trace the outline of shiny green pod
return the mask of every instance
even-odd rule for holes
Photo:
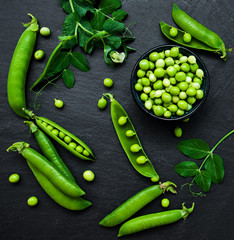
[[[52,163],[53,163],[56,168],[67,178],[76,183],[76,182],[73,176],[68,168],[59,155],[57,151],[54,146],[50,140],[43,131],[42,131],[31,121],[25,121],[24,123],[30,127],[30,132],[33,133],[40,148],[44,156]]]
[[[153,165],[149,159],[144,151],[140,141],[137,135],[138,134],[136,134],[130,138],[126,136],[126,132],[130,130],[131,130],[135,133],[137,132],[136,131],[129,117],[124,109],[114,98],[112,94],[102,94],[111,101],[111,116],[114,127],[120,142],[130,162],[135,169],[142,175],[146,177],[153,178],[154,178],[154,181],[159,181],[159,176],[155,170]],[[148,160],[143,164],[138,164],[136,160],[139,156],[143,156]],[[134,146],[136,150],[133,149]]]
[[[167,225],[178,221],[183,218],[185,220],[192,211],[193,213],[194,206],[194,202],[192,206],[192,207],[187,209],[184,205],[183,203],[182,205],[182,209],[178,209],[166,211],[150,214],[145,215],[135,218],[132,219],[123,224],[120,228],[118,236],[119,237],[126,235],[132,234],[138,232],[148,229],[161,226]]]
[[[83,210],[92,205],[92,203],[86,200],[81,197],[74,198],[69,196],[65,194],[61,191],[40,171],[33,165],[28,161],[27,162],[28,166],[29,166],[38,182],[47,194],[57,203],[61,206],[67,209],[77,211]]]
[[[169,181],[168,181],[161,184],[151,186],[144,189],[133,196],[126,201],[109,214],[101,221],[100,220],[99,224],[106,227],[112,227],[117,225],[128,219],[141,209],[146,205],[162,194],[166,191],[171,191],[172,193],[176,193],[175,189],[173,188],[177,186],[173,183]]]
[[[39,28],[36,18],[30,14],[29,14],[32,18],[31,23],[24,24],[25,27],[27,27],[25,31],[22,34],[18,42],[14,51],[13,56],[11,61],[8,75],[7,88],[8,102],[14,112],[19,116],[28,119],[28,116],[21,109],[26,107],[25,88],[27,73],[31,58],[33,54],[37,36],[37,32]]]
[[[11,150],[12,151],[17,151],[29,162],[33,165],[40,171],[41,171],[44,176],[47,177],[49,181],[65,194],[71,197],[80,197],[80,196],[85,194],[85,192],[76,184],[70,180],[65,177],[61,172],[57,170],[51,162],[50,162],[43,156],[33,149],[32,149],[28,143],[22,142],[17,142],[10,146],[7,150],[7,151]]]
[[[172,17],[176,24],[187,33],[191,34],[191,36],[203,42],[212,48],[217,49],[217,53],[218,51],[222,56],[220,57],[226,59],[226,50],[225,45],[222,39],[214,32],[204,26],[191,17],[185,12],[181,10],[174,2],[172,12]]]
[[[32,119],[35,119],[37,126],[41,129],[48,135],[65,148],[73,154],[81,159],[86,160],[94,161],[96,159],[95,158],[90,148],[81,140],[77,137],[71,133],[54,122],[44,117],[40,117],[35,115],[32,111],[25,109],[24,108],[24,112]],[[84,150],[83,152],[79,152],[77,151],[73,148],[68,143],[64,141],[64,137],[62,138],[61,138],[55,134],[46,126],[50,125],[53,130],[55,129],[62,133],[66,136],[70,138],[73,142],[77,144],[77,146],[81,146]]]

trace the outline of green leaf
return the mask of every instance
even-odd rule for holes
[[[112,15],[113,19],[117,21],[121,21],[127,16],[127,12],[123,11],[122,9],[118,9],[118,10],[113,12]]]
[[[67,14],[68,12],[68,14],[72,12],[70,5],[68,0],[60,0],[60,5]]]
[[[224,177],[224,170],[223,161],[221,157],[216,154],[211,154],[207,159],[205,163],[205,170],[209,173],[211,177],[211,181],[216,184],[221,183]]]
[[[177,146],[180,151],[187,156],[193,159],[199,159],[203,158],[209,154],[210,153],[210,149],[208,144],[202,140],[200,139],[190,139],[188,140],[184,140],[179,142]]]
[[[122,42],[124,43],[128,42],[129,43],[134,41],[135,39],[135,37],[132,37],[122,36],[121,39]]]
[[[124,28],[124,24],[120,22],[110,19],[108,19],[108,21],[107,19],[103,25],[103,29],[109,33],[115,35],[117,35],[122,32]]]
[[[197,164],[192,161],[184,161],[176,165],[175,166],[175,172],[184,177],[188,177],[195,176],[197,172],[198,168]]]
[[[111,49],[115,49],[117,50],[121,45],[121,38],[116,36],[110,36],[106,38],[105,39],[105,43],[110,46],[113,48]]]
[[[122,3],[121,4],[121,0],[101,0],[100,4],[99,5],[99,10],[106,14],[110,14],[114,11],[121,7]]]
[[[71,61],[69,52],[60,52],[55,59],[51,67],[48,72],[48,75],[52,75],[56,73],[60,72],[65,69],[70,65],[70,61]]]
[[[90,22],[92,26],[93,29],[97,30],[101,30],[103,29],[103,25],[106,19],[106,17],[99,11],[95,11],[93,15],[91,17]]]
[[[198,172],[197,173],[195,177],[195,182],[199,188],[201,188],[204,192],[208,192],[210,188],[211,183],[211,179],[210,174],[206,171],[203,170]]]
[[[86,72],[90,70],[88,69],[90,69],[86,60],[83,54],[79,52],[73,52],[69,55],[71,55],[71,62],[74,67],[80,70]]]
[[[110,51],[113,50],[109,45],[105,44],[104,40],[103,39],[104,51],[104,61],[111,67],[115,66],[114,65],[114,64],[110,58],[109,55]]]
[[[85,16],[88,10],[89,11],[93,13],[94,13],[94,7],[92,2],[80,0],[74,0],[73,3],[74,8],[76,12],[81,18]]]
[[[93,35],[90,33],[93,33],[93,29],[89,21],[85,18],[83,18],[80,23],[81,24],[83,28],[79,27],[78,29],[79,35],[79,43],[80,47],[85,47],[86,43],[90,38]]]
[[[75,79],[74,75],[72,71],[68,69],[64,69],[62,75],[62,77],[63,81],[68,88],[72,88],[74,85]]]
[[[66,17],[64,22],[63,24],[62,35],[67,36],[74,35],[75,33],[76,23],[80,21],[79,17],[77,13],[73,13],[73,12],[71,13]]]

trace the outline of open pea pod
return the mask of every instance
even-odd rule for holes
[[[38,127],[41,129],[48,135],[65,148],[73,154],[78,157],[84,160],[90,160],[94,162],[95,158],[91,150],[84,142],[74,135],[54,122],[44,117],[37,116],[31,111],[26,109],[22,109],[30,118],[35,120]],[[66,136],[67,137],[71,140],[68,142],[64,141]]]
[[[160,22],[160,25],[162,33],[169,39],[172,41],[176,42],[176,43],[186,47],[197,49],[199,49],[214,52],[218,52],[219,48],[213,48],[209,46],[195,38],[192,38],[191,42],[189,43],[185,43],[183,40],[183,36],[186,32],[177,28],[178,33],[176,37],[171,37],[170,34],[170,29],[174,26],[169,25],[164,22]]]
[[[144,151],[140,141],[138,137],[134,127],[129,117],[123,107],[114,99],[112,94],[108,94],[104,94],[104,96],[110,100],[111,104],[111,116],[114,127],[120,142],[133,167],[143,176],[151,178],[151,180],[155,182],[159,181],[159,176],[155,170],[153,165],[149,159]],[[121,118],[126,120],[125,124],[120,123]],[[131,136],[127,136],[126,133],[127,131],[132,132]]]

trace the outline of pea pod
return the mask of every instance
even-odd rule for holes
[[[103,94],[105,97],[110,99],[111,105],[111,116],[114,127],[120,142],[133,167],[141,174],[146,177],[148,177],[154,180],[155,182],[159,180],[159,176],[155,170],[154,167],[149,159],[145,153],[139,139],[137,135],[134,127],[129,117],[124,109],[113,97],[113,95],[109,94]],[[133,137],[130,137],[130,138],[126,136],[126,132],[128,131],[131,130],[135,133]],[[146,161],[142,164],[137,163],[137,159],[141,157],[143,157]],[[121,119],[122,123],[119,121]]]
[[[8,101],[13,111],[19,116],[25,118],[29,118],[21,109],[26,107],[25,88],[27,73],[31,58],[33,54],[34,48],[36,42],[37,32],[39,28],[36,18],[30,14],[29,14],[32,18],[31,22],[23,25],[28,28],[22,33],[20,38],[14,51],[9,70],[8,77],[7,87]]]
[[[176,193],[175,189],[173,188],[177,186],[175,184],[169,181],[166,182],[158,185],[154,185],[144,189],[133,196],[126,201],[118,207],[112,212],[103,219],[99,224],[106,227],[112,227],[117,225],[128,219],[146,205],[166,191],[171,191],[172,193]]]
[[[179,29],[177,29],[178,31],[178,33],[176,37],[171,37],[170,34],[170,30],[172,27],[164,22],[160,22],[160,25],[162,33],[169,39],[177,43],[186,47],[197,49],[199,49],[209,51],[216,52],[220,49],[215,49],[210,47],[204,43],[193,37],[190,43],[185,43],[183,40],[183,36],[186,32]]]
[[[94,161],[95,159],[93,154],[90,148],[81,140],[71,133],[60,126],[54,122],[44,117],[40,117],[35,115],[33,112],[26,109],[22,109],[31,119],[35,119],[36,123],[40,129],[41,129],[48,135],[73,154],[78,157],[84,160],[89,160]],[[69,137],[73,143],[78,146],[75,149],[69,145],[70,144],[64,141],[65,137],[65,136]],[[58,136],[51,131],[53,130],[51,129],[59,131],[58,132],[63,134],[63,138]],[[82,149],[82,153],[80,150],[78,149]],[[47,127],[50,126],[51,128]]]
[[[7,151],[11,150],[14,151],[18,151],[24,158],[38,169],[43,174],[47,177],[50,182],[54,185],[61,191],[71,197],[79,197],[84,194],[85,194],[83,190],[77,185],[75,184],[64,176],[61,172],[57,170],[52,163],[47,160],[46,158],[30,147],[28,143],[22,142],[17,142],[10,146],[7,150]]]
[[[183,218],[185,220],[192,211],[193,213],[194,206],[194,202],[192,206],[192,207],[188,209],[182,203],[182,209],[178,209],[174,210],[166,211],[150,214],[145,215],[132,219],[128,221],[122,225],[119,231],[118,237],[120,237],[126,235],[135,233],[144,230],[156,227],[167,225],[178,221]]]
[[[56,168],[67,178],[71,180],[72,182],[76,183],[75,179],[59,155],[57,151],[52,143],[43,131],[40,130],[33,122],[29,121],[25,121],[26,124],[30,127],[30,131],[33,133],[42,152],[45,157],[52,163],[53,163]]]
[[[50,197],[61,206],[70,210],[76,210],[76,211],[85,209],[90,206],[92,205],[92,203],[86,200],[81,197],[74,198],[69,196],[65,194],[61,191],[53,184],[51,182],[47,177],[33,165],[28,161],[27,160],[28,165],[32,171],[37,180],[41,186]]]
[[[198,22],[182,10],[174,3],[173,6],[172,15],[173,19],[178,26],[186,32],[191,34],[191,36],[203,42],[212,48],[217,49],[217,52],[221,54],[221,58],[226,59],[226,54],[227,56],[225,45],[222,39],[214,32],[210,30],[203,25]],[[231,50],[226,50],[229,51]]]

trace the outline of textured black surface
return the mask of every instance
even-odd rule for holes
[[[1,88],[0,101],[1,121],[0,132],[1,140],[0,149],[1,153],[0,188],[0,239],[55,239],[59,240],[68,239],[90,240],[117,239],[118,227],[107,229],[97,225],[101,219],[121,203],[140,190],[148,186],[150,182],[135,171],[130,164],[119,143],[110,118],[109,107],[104,111],[97,109],[97,102],[103,93],[110,91],[103,86],[103,79],[110,76],[114,81],[114,86],[111,90],[128,113],[137,131],[145,150],[159,173],[162,181],[171,180],[179,186],[177,196],[170,194],[165,195],[171,200],[170,209],[181,207],[183,201],[189,206],[195,201],[195,209],[188,219],[169,226],[152,229],[122,239],[166,240],[233,239],[234,235],[232,227],[234,222],[234,187],[233,136],[229,137],[216,151],[224,160],[225,176],[223,184],[213,185],[205,198],[193,198],[186,189],[182,191],[179,187],[187,181],[173,171],[174,164],[186,159],[176,148],[178,141],[173,135],[172,131],[176,124],[158,121],[142,112],[135,103],[131,95],[129,82],[132,68],[139,57],[149,49],[159,45],[172,43],[160,33],[159,21],[163,20],[170,24],[174,24],[171,16],[172,0],[133,0],[123,1],[123,9],[129,13],[126,24],[137,23],[130,27],[137,40],[130,46],[137,48],[137,52],[130,55],[126,63],[113,69],[109,68],[103,61],[103,53],[99,49],[87,57],[91,70],[87,73],[74,70],[76,78],[74,89],[68,90],[61,81],[56,82],[58,87],[53,86],[47,87],[40,98],[41,106],[37,114],[52,119],[78,136],[91,147],[96,157],[96,162],[92,163],[78,159],[57,144],[55,144],[61,156],[72,172],[78,183],[87,193],[86,199],[92,201],[93,206],[82,212],[72,212],[62,208],[50,199],[40,187],[22,157],[15,153],[7,153],[6,149],[14,142],[23,140],[30,143],[35,149],[39,149],[33,136],[29,136],[29,128],[23,124],[23,120],[15,115],[8,105],[6,88],[8,71],[13,51],[23,30],[21,23],[29,20],[26,13],[33,13],[38,19],[41,26],[47,26],[53,31],[49,38],[38,37],[36,49],[43,49],[47,55],[43,62],[32,61],[28,75],[27,88],[27,103],[32,106],[35,95],[28,89],[42,71],[48,57],[58,42],[57,37],[61,34],[62,24],[66,15],[55,0],[20,1],[16,0],[6,1],[1,0],[0,17],[1,27],[0,40]],[[201,51],[195,51],[205,63],[209,71],[211,83],[209,97],[198,113],[187,123],[181,124],[184,131],[183,139],[202,138],[212,146],[233,128],[234,115],[233,76],[234,57],[230,54],[227,63],[220,60],[218,55]],[[234,32],[232,30],[234,25],[233,16],[234,2],[230,0],[199,1],[195,0],[177,0],[177,4],[192,16],[220,35],[228,47],[233,47]],[[153,212],[162,211],[159,198],[140,211],[136,216]],[[94,182],[88,183],[83,180],[82,174],[87,168],[95,171],[96,177]],[[40,202],[36,208],[30,208],[26,202],[31,195],[37,196]],[[21,177],[21,181],[14,185],[8,182],[9,174],[17,172]],[[66,105],[60,110],[54,107],[54,98],[61,98]]]

